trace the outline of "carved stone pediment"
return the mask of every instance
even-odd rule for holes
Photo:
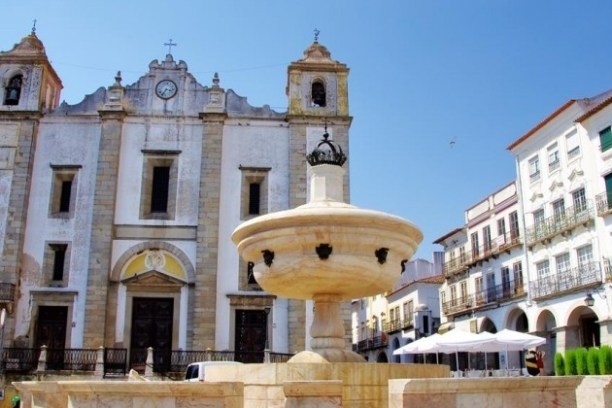
[[[534,202],[538,199],[543,197],[543,194],[538,192],[535,192],[531,195],[530,200],[530,201]]]
[[[177,279],[163,273],[156,271],[148,271],[148,272],[137,274],[129,278],[124,280],[123,283],[127,285],[156,286],[180,286],[185,284],[185,283]]]
[[[580,176],[582,176],[584,175],[584,171],[578,168],[576,168],[572,170],[572,171],[568,177],[568,178],[570,181],[574,181],[574,179]]]

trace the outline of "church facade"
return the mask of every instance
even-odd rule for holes
[[[99,88],[74,106],[59,102],[63,83],[48,59],[43,44],[33,31],[0,57],[0,303],[8,311],[4,342],[5,346],[72,348],[122,347],[135,356],[148,346],[160,350],[232,350],[248,353],[268,349],[289,354],[307,348],[312,305],[307,302],[279,298],[260,289],[248,265],[240,259],[229,237],[238,224],[254,216],[304,205],[308,193],[306,153],[315,146],[325,131],[347,152],[351,120],[348,107],[348,66],[332,59],[328,50],[315,39],[300,59],[288,65],[286,113],[249,105],[244,97],[222,87],[217,73],[208,85],[199,84],[184,61],[175,61],[171,54],[150,63],[147,71],[134,84],[124,85],[119,72],[111,86]],[[351,313],[346,305],[347,340]],[[348,171],[344,191],[348,202]]]

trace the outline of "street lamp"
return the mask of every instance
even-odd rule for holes
[[[584,300],[586,306],[591,307],[594,305],[595,301],[593,297],[590,292],[587,292],[587,294]]]

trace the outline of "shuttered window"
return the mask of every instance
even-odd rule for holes
[[[612,146],[612,129],[611,127],[607,127],[607,128],[603,130],[599,133],[600,137],[601,149],[602,152],[607,150],[611,148]]]

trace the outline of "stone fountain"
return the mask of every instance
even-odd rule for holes
[[[323,139],[308,156],[310,183],[308,203],[293,209],[260,216],[241,224],[233,233],[232,239],[243,259],[254,264],[254,276],[264,290],[282,297],[314,301],[314,316],[311,328],[311,350],[298,353],[289,362],[365,362],[363,357],[345,348],[345,331],[340,312],[340,302],[379,294],[390,289],[399,277],[404,265],[412,256],[423,237],[421,231],[413,224],[401,218],[380,212],[361,209],[343,202],[343,166],[347,158],[341,148],[329,139],[326,131]]]

